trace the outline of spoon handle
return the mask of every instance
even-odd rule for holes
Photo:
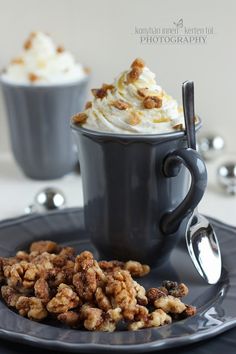
[[[192,150],[196,150],[196,140],[195,125],[194,98],[194,85],[193,81],[185,81],[182,85],[182,95],[183,103],[184,115],[186,130],[187,139],[188,147],[194,149]]]

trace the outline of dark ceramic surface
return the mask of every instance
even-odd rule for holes
[[[202,281],[196,272],[187,253],[183,239],[173,252],[168,263],[161,268],[153,270],[150,275],[141,280],[146,287],[158,285],[161,279],[181,280],[189,285],[190,293],[185,302],[197,305],[198,311],[196,316],[173,324],[156,329],[147,329],[134,332],[118,331],[114,333],[104,333],[73,330],[48,323],[37,323],[21,317],[6,307],[4,303],[0,302],[0,337],[12,341],[22,342],[49,349],[77,352],[107,352],[112,351],[132,353],[155,351],[191,344],[214,336],[236,325],[236,309],[235,302],[236,274],[235,267],[236,245],[236,229],[215,221],[214,226],[219,238],[222,251],[224,270],[220,282],[214,286],[209,286]],[[5,221],[0,224],[0,255],[8,256],[25,247],[34,240],[45,239],[52,239],[61,243],[74,246],[79,251],[86,249],[94,251],[84,227],[84,218],[82,209],[70,209],[59,212],[53,212],[49,215],[35,215],[22,217],[14,220]],[[176,349],[174,353],[182,353],[185,351]],[[226,343],[228,336],[224,336]],[[208,346],[210,342],[202,345]]]
[[[71,116],[82,109],[86,96],[88,77],[83,80],[70,84],[37,86],[10,84],[2,80],[1,81],[8,118],[12,150],[16,161],[27,177],[38,179],[52,179],[61,177],[74,169],[76,162],[76,150],[73,144],[72,135],[69,126],[69,121]]]
[[[85,211],[85,223],[91,239],[102,257],[107,258],[111,257],[126,260],[130,258],[145,262],[160,263],[167,258],[168,254],[185,230],[186,222],[202,197],[206,186],[207,176],[205,165],[201,157],[193,149],[187,149],[186,137],[183,132],[175,132],[153,135],[113,134],[93,131],[71,124],[74,134],[78,149],[82,177]],[[189,191],[189,170],[191,174],[192,182]]]
[[[158,351],[158,354],[212,354],[210,353],[219,354],[225,353],[230,354],[235,354],[236,342],[236,329],[232,329],[216,337],[214,337],[202,342],[195,343],[183,347],[177,348],[166,349]],[[4,340],[0,340],[0,354],[42,354],[42,348],[32,347],[28,345],[11,342]],[[43,350],[43,354],[57,354],[61,351],[55,350],[48,350],[44,348]],[[71,353],[68,350],[67,353]],[[112,347],[111,350],[112,353]]]

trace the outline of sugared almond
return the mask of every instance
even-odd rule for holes
[[[34,82],[38,80],[39,79],[39,75],[38,77],[37,75],[33,73],[29,73],[28,76],[29,81]]]
[[[90,101],[86,102],[85,107],[85,109],[88,109],[92,107],[92,103],[93,102]]]
[[[107,95],[107,91],[110,90],[114,89],[114,86],[109,84],[104,84],[103,83],[102,88],[96,89],[92,89],[91,91],[95,98],[103,99]]]
[[[139,58],[136,58],[131,65],[131,69],[132,68],[136,67],[143,68],[145,67],[145,63],[143,59]]]
[[[27,50],[31,48],[32,46],[32,40],[36,35],[36,33],[35,32],[31,32],[28,38],[25,42],[24,45],[24,49]]]
[[[182,123],[180,123],[175,125],[174,124],[173,129],[178,130],[183,130],[184,128]]]
[[[58,46],[57,49],[57,53],[61,53],[65,51],[64,47],[62,46]]]
[[[135,126],[133,125],[138,125],[141,121],[140,117],[137,115],[139,114],[133,113],[129,119],[129,124]]]
[[[24,63],[24,62],[23,58],[16,58],[11,61],[12,64],[16,64],[23,65]]]
[[[94,97],[96,98],[103,99],[106,95],[106,91],[101,88],[102,89],[91,89],[91,91]]]
[[[139,67],[135,66],[137,67],[133,67],[131,71],[127,74],[127,82],[128,84],[133,83],[138,80],[140,76],[142,73],[143,69]]]
[[[142,89],[138,89],[137,92],[138,95],[143,98],[147,96],[148,94],[148,88],[140,88]]]
[[[183,314],[185,318],[186,317],[190,317],[195,315],[197,311],[197,310],[195,306],[187,305],[186,304],[186,308]]]
[[[27,40],[26,40],[24,44],[24,48],[25,50],[29,50],[32,46],[32,41],[33,40],[29,39]]]
[[[161,108],[162,104],[162,99],[157,96],[147,96],[144,100],[143,102],[144,108],[149,109],[157,108]]]
[[[75,114],[72,118],[72,121],[76,124],[81,124],[85,123],[88,117],[86,113],[82,112],[80,113]]]
[[[146,295],[150,304],[153,304],[155,300],[156,300],[162,297],[166,297],[167,295],[162,291],[158,288],[151,288],[147,291]]]
[[[112,102],[112,106],[113,106],[118,109],[121,110],[125,110],[131,107],[131,105],[129,103],[122,100],[117,100]]]
[[[105,82],[102,86],[102,89],[107,90],[105,91],[112,90],[114,89],[114,85],[110,84],[105,84]]]

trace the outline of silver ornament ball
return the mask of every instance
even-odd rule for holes
[[[220,153],[224,150],[225,144],[224,138],[222,136],[215,134],[206,134],[201,136],[200,136],[198,140],[198,150],[205,160],[212,160],[219,156]]]
[[[217,172],[217,178],[220,185],[226,192],[228,194],[235,195],[236,193],[236,160],[234,161],[226,162],[221,164],[218,169]]]
[[[56,188],[52,187],[48,187],[38,192],[35,197],[32,205],[28,206],[25,211],[27,213],[44,213],[50,211],[64,208],[66,203],[66,199],[62,191]]]

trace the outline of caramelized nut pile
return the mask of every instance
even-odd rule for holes
[[[53,318],[72,328],[82,328],[92,331],[114,331],[121,320],[125,324],[128,330],[137,330],[143,328],[158,327],[196,314],[196,308],[182,303],[181,298],[188,294],[188,289],[185,284],[165,280],[159,288],[151,288],[147,290],[132,278],[145,276],[150,270],[149,266],[135,261],[122,262],[116,261],[97,261],[91,252],[85,251],[77,255],[72,247],[61,247],[53,241],[39,241],[31,244],[29,252],[20,251],[12,258],[0,258],[0,268],[1,290],[2,297],[8,306],[16,310],[20,315],[39,322],[47,317]]]

